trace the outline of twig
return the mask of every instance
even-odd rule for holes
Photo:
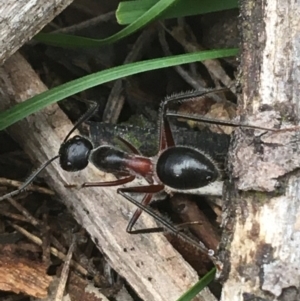
[[[32,234],[23,228],[17,225],[10,223],[10,225],[25,236],[31,241],[40,246],[42,246],[42,240],[38,237]],[[88,271],[79,264],[76,262],[72,260],[70,264],[74,268],[80,273],[85,276],[89,275],[88,274]],[[57,257],[63,261],[66,261],[66,255],[59,251],[55,248],[51,247],[50,249],[51,253],[52,254]]]
[[[121,94],[123,90],[122,79],[115,82],[108,99],[103,115],[103,122],[112,123],[116,123],[119,117],[121,111],[124,105],[125,97]],[[142,33],[137,39],[131,50],[125,59],[123,65],[138,60],[142,55],[144,50],[154,37],[155,32],[155,28],[152,26],[147,29],[142,32]]]
[[[179,21],[179,26],[175,29],[171,31],[168,31],[175,40],[182,45],[187,52],[192,52],[204,50],[204,49],[197,41],[191,30],[189,28],[183,21]],[[219,86],[219,82],[221,82],[227,87],[235,94],[235,86],[234,82],[227,74],[223,68],[218,60],[206,60],[201,62],[207,69],[215,83],[217,88]],[[192,41],[187,39],[186,36],[185,29],[189,29],[189,37],[192,37]]]
[[[59,301],[63,300],[63,297],[68,276],[70,268],[71,261],[74,249],[75,249],[75,244],[76,240],[74,235],[69,249],[65,260],[64,265],[62,270],[60,279],[59,284],[57,287],[56,295],[55,296],[54,301]]]
[[[181,77],[192,87],[197,90],[199,90],[207,88],[207,86],[205,82],[202,78],[198,76],[196,79],[187,71],[182,67],[180,66],[175,66],[174,68]],[[163,24],[161,23],[162,26],[159,29],[159,40],[165,55],[168,56],[172,55],[172,54],[167,43],[165,36],[165,30],[167,30]]]

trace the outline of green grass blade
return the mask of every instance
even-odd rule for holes
[[[69,82],[35,96],[17,105],[4,112],[0,113],[0,130],[2,130],[16,122],[41,109],[46,106],[82,91],[107,82],[131,75],[147,71],[170,67],[204,60],[237,55],[239,49],[233,48],[234,49],[213,50],[187,54],[173,56],[169,57],[137,62],[116,67],[89,75]]]
[[[104,45],[113,43],[135,32],[157,18],[164,11],[174,4],[177,0],[160,0],[152,6],[141,15],[140,15],[129,25],[117,33],[107,38],[103,39],[93,39],[82,37],[63,34],[47,34],[41,33],[35,36],[35,40],[48,44],[55,46],[66,47],[79,47],[83,48],[92,47],[98,47]]]
[[[224,1],[216,0],[179,0],[175,5],[171,6],[164,11],[159,17],[159,19],[164,19],[187,16],[202,14],[230,9],[238,7],[238,0],[222,0]],[[124,25],[130,24],[146,12],[149,8],[155,4],[159,0],[137,0],[135,1],[125,1],[120,3],[117,9],[116,14],[117,20],[119,24]]]
[[[210,283],[214,280],[216,271],[216,269],[214,268],[203,277],[192,287],[177,300],[178,301],[190,301],[200,292]]]

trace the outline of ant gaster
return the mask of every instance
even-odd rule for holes
[[[221,173],[217,165],[210,156],[195,148],[184,146],[176,146],[167,116],[179,116],[186,119],[191,119],[208,123],[215,123],[232,126],[244,126],[257,129],[270,130],[269,129],[232,122],[199,117],[170,112],[166,112],[167,103],[174,101],[179,102],[199,96],[203,96],[213,92],[219,92],[227,89],[221,89],[216,91],[210,90],[206,92],[195,91],[171,97],[162,103],[159,118],[159,150],[157,155],[153,157],[145,157],[130,143],[122,138],[118,138],[130,151],[130,153],[118,149],[110,145],[101,146],[94,148],[90,140],[82,136],[77,135],[69,139],[74,130],[82,123],[90,118],[98,107],[96,103],[78,120],[61,145],[58,155],[43,164],[19,189],[1,197],[0,201],[24,191],[27,187],[42,170],[54,160],[59,157],[61,168],[69,172],[83,170],[91,162],[100,170],[122,177],[114,181],[104,182],[91,182],[85,183],[80,187],[118,186],[132,181],[137,177],[143,177],[149,185],[120,188],[116,191],[138,207],[128,224],[126,231],[130,233],[145,233],[154,232],[161,228],[137,230],[132,229],[143,210],[151,215],[170,231],[196,247],[209,256],[216,266],[220,265],[217,259],[214,255],[214,251],[207,248],[200,242],[195,241],[162,218],[148,205],[151,201],[153,195],[162,191],[189,192],[200,189],[200,194],[213,195],[221,195],[222,189]],[[128,193],[145,193],[141,203],[137,201]]]

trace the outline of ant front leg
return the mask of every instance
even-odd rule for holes
[[[81,186],[82,188],[91,187],[104,187],[117,186],[131,182],[135,179],[135,176],[127,176],[129,177],[122,178],[114,181],[100,182],[87,182],[82,184]]]
[[[134,213],[129,222],[127,226],[126,231],[131,234],[140,234],[162,232],[163,228],[162,227],[150,228],[146,229],[132,230],[132,229],[143,211],[147,212],[150,215],[155,219],[159,221],[162,219],[152,208],[148,206],[152,199],[153,194],[160,192],[164,189],[164,185],[150,185],[146,186],[142,186],[123,188],[118,189],[117,192],[129,201],[138,207],[139,207]],[[146,193],[141,203],[136,200],[127,193]]]
[[[135,179],[135,176],[127,176],[129,177],[122,178],[114,181],[98,182],[86,182],[80,185],[80,188],[93,187],[104,187],[117,186],[131,182]],[[74,188],[78,186],[75,184],[68,184],[70,185],[65,185],[66,188]]]

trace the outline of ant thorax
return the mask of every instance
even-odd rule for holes
[[[104,145],[106,146],[101,146],[92,151],[90,157],[90,161],[99,169],[106,172],[112,173],[117,176],[121,174],[130,175],[141,177],[146,179],[148,183],[153,183],[153,164],[150,158],[134,154],[130,154],[121,150],[110,145]]]

